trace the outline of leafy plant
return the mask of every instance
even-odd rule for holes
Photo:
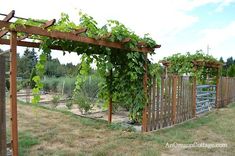
[[[72,99],[68,99],[66,102],[66,105],[68,109],[71,109],[73,105],[73,100]]]
[[[82,114],[86,113],[90,110],[91,110],[93,105],[91,101],[83,92],[80,92],[75,95],[77,96],[74,96],[74,101],[77,105],[78,103],[78,107],[80,111]]]
[[[141,121],[142,111],[146,103],[146,100],[143,87],[144,64],[150,65],[150,60],[145,61],[144,53],[136,52],[135,48],[139,47],[138,43],[145,43],[140,47],[150,48],[149,52],[150,54],[154,53],[151,49],[156,46],[156,42],[147,34],[143,37],[139,36],[119,22],[114,20],[109,20],[103,27],[99,27],[97,22],[93,18],[84,13],[80,13],[80,23],[76,24],[70,20],[67,14],[63,13],[58,22],[49,28],[49,32],[55,30],[65,32],[70,32],[76,29],[83,28],[87,28],[87,32],[80,35],[96,39],[100,39],[115,42],[121,42],[129,37],[130,41],[122,45],[126,49],[117,49],[71,41],[65,40],[56,40],[51,38],[34,35],[32,37],[36,39],[39,38],[41,42],[40,48],[42,51],[36,66],[38,76],[34,76],[34,80],[37,86],[32,90],[35,94],[39,92],[43,87],[41,79],[45,72],[45,65],[49,56],[51,51],[49,47],[59,46],[68,51],[73,51],[78,53],[76,54],[82,54],[81,68],[79,74],[87,76],[90,74],[90,64],[95,63],[97,67],[97,71],[100,77],[104,80],[100,84],[99,96],[104,99],[106,103],[111,95],[114,101],[125,104],[130,107],[130,115],[131,119],[139,122]],[[83,97],[80,93],[81,87],[83,81],[79,75],[76,81],[76,86],[73,94]],[[15,25],[11,25],[12,29],[18,25],[33,25],[40,26],[32,21],[21,21],[16,21]],[[40,99],[36,95],[33,102],[35,103]]]
[[[207,64],[212,62],[215,63],[221,63],[212,56],[204,54],[202,51],[196,51],[195,55],[188,52],[186,55],[178,53],[168,57],[165,57],[164,60],[170,63],[168,68],[168,72],[171,73],[182,75],[187,74],[187,75],[196,76],[199,82],[204,82],[207,78],[208,77],[214,77],[218,75],[218,72],[216,68],[209,68],[206,66]],[[200,62],[200,65],[196,66],[195,67],[194,62]]]
[[[55,95],[52,97],[52,101],[51,101],[53,105],[53,107],[57,107],[59,103],[60,97],[59,95]]]

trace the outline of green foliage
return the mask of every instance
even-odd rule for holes
[[[72,95],[72,93],[75,87],[75,78],[65,77],[55,78],[57,77],[45,77],[43,81],[42,79],[43,86],[43,90],[47,92],[53,92],[62,93],[68,96],[69,97],[73,96]]]
[[[38,77],[34,79],[36,83],[36,87],[35,92],[41,90],[43,86],[40,79],[46,71],[45,67],[47,59],[51,51],[49,47],[54,46],[59,46],[70,52],[73,51],[82,54],[82,63],[80,71],[80,74],[84,75],[88,75],[90,71],[90,65],[92,62],[96,64],[99,75],[104,81],[100,85],[102,89],[100,89],[100,96],[107,102],[110,96],[112,96],[114,100],[130,106],[130,117],[136,121],[141,121],[141,113],[146,102],[143,90],[143,80],[144,70],[143,65],[146,63],[150,63],[149,61],[145,62],[143,53],[139,53],[134,50],[137,46],[138,42],[142,42],[146,43],[146,46],[150,48],[156,45],[155,41],[146,34],[143,38],[140,37],[119,22],[114,20],[109,20],[103,27],[99,27],[96,21],[90,16],[80,12],[80,23],[76,24],[70,20],[68,15],[63,12],[58,22],[49,28],[49,32],[55,30],[65,32],[70,32],[74,29],[84,28],[88,29],[86,33],[80,35],[98,39],[102,39],[114,42],[119,42],[126,38],[130,38],[132,40],[124,45],[126,49],[124,50],[113,49],[102,46],[91,45],[67,40],[56,40],[51,38],[35,36],[41,39],[41,47],[42,53],[36,66]],[[76,83],[75,94],[80,93],[82,80],[78,75]],[[15,26],[27,24],[30,25],[38,25],[30,21],[18,21]],[[114,71],[112,75],[110,75],[110,70]]]
[[[67,100],[66,101],[66,105],[68,109],[71,109],[73,105],[73,100],[69,99]]]
[[[94,104],[92,102],[87,95],[83,92],[78,92],[80,93],[76,93],[74,97],[74,101],[77,105],[78,103],[78,107],[80,111],[82,114],[86,113],[90,110],[91,110]]]
[[[30,84],[31,88],[34,88],[36,84],[33,80],[33,77],[36,76],[36,69],[34,67],[31,72],[30,79]]]
[[[36,53],[34,49],[31,50],[27,48],[24,52],[23,56],[20,58],[18,55],[18,77],[22,77],[24,79],[30,79],[30,78],[32,71],[34,68],[37,62],[37,58]]]
[[[207,68],[205,65],[208,63],[206,62],[211,62],[220,63],[214,57],[209,55],[205,55],[202,51],[196,51],[195,55],[188,52],[188,53],[184,55],[179,53],[173,55],[169,57],[166,57],[163,59],[170,62],[170,66],[168,68],[168,72],[181,75],[187,74],[188,75],[197,76],[197,79],[200,81],[204,81],[207,77],[207,76],[211,77],[215,77],[217,74],[217,69],[213,68]],[[203,63],[202,66],[198,66],[195,70],[193,62],[195,61],[199,61]]]
[[[235,64],[231,65],[228,69],[228,76],[231,77],[235,77]]]
[[[60,97],[59,95],[55,95],[52,97],[52,101],[51,101],[53,105],[53,107],[57,107],[59,103]]]
[[[221,56],[220,63],[221,61],[224,65],[222,69],[222,76],[234,77],[235,75],[235,68],[234,70],[235,66],[234,68],[235,64],[235,59],[232,58],[234,57],[230,57],[225,61],[227,62],[223,61],[223,59]]]
[[[22,156],[28,155],[30,152],[30,148],[31,148],[35,145],[39,144],[40,143],[39,140],[30,133],[26,131],[27,132],[19,132],[19,155]]]

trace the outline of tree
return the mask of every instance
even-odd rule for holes
[[[235,64],[231,65],[228,69],[228,76],[231,77],[235,77]]]
[[[224,63],[223,57],[220,57],[219,61],[222,63]]]
[[[27,48],[26,49],[24,52],[23,56],[20,58],[18,55],[18,76],[23,78],[25,79],[29,79],[32,71],[35,66],[37,62],[37,57],[34,49],[31,50]]]
[[[58,59],[53,59],[49,58],[46,64],[46,70],[45,75],[50,76],[48,77],[56,76],[54,77],[59,77],[64,76],[66,72],[62,65],[60,63]]]
[[[228,69],[231,65],[233,65],[234,64],[233,57],[229,57],[227,60],[226,65]]]

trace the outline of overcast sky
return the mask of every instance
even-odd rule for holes
[[[12,10],[16,10],[16,16],[19,16],[29,18],[48,19],[59,18],[62,11],[69,14],[72,20],[78,21],[78,13],[80,10],[94,17],[96,21],[102,25],[109,19],[118,20],[142,37],[146,32],[163,47],[156,50],[156,54],[152,58],[154,62],[155,62],[164,57],[177,53],[184,53],[188,51],[192,52],[201,49],[206,53],[208,44],[210,48],[208,53],[219,59],[220,55],[226,58],[231,56],[235,57],[235,0],[35,0],[0,0],[0,13],[8,13]],[[61,63],[73,62],[75,64],[79,62],[79,57],[75,55],[66,55],[62,58],[62,53],[58,52],[53,52],[53,57],[58,57]]]

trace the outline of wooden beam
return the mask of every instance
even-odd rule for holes
[[[78,35],[82,33],[85,33],[87,30],[87,28],[82,28],[80,29],[79,29],[72,31],[73,34]]]
[[[155,45],[154,48],[161,48],[161,45]]]
[[[0,55],[0,87],[0,155],[2,156],[6,156],[7,152],[6,136],[6,111],[5,92],[6,92],[5,89],[5,57],[2,55]]]
[[[16,80],[17,74],[17,33],[15,32],[11,32],[11,37],[10,44],[11,54],[10,52],[11,57],[10,68],[10,100],[11,118],[11,139],[12,137],[11,143],[12,141],[13,156],[18,156],[18,132],[17,113],[17,84]]]
[[[146,47],[146,43],[144,42],[138,42],[137,45],[139,47]]]
[[[109,80],[110,78],[109,82],[110,81],[109,96],[109,100],[108,113],[108,123],[112,123],[112,106],[113,108],[112,101],[112,81],[113,77],[112,68],[110,71],[110,75]]]
[[[131,41],[131,38],[126,38],[121,41],[123,43],[127,43]]]
[[[10,30],[12,31],[23,32],[25,33],[38,35],[45,36],[57,39],[68,40],[79,42],[96,45],[119,49],[126,49],[122,43],[118,42],[111,42],[103,40],[95,40],[97,39],[87,37],[79,36],[76,35],[71,32],[66,32],[52,31],[48,31],[43,29],[39,27],[31,26],[16,26],[16,28],[15,29],[11,29],[10,26],[12,23],[10,22],[0,21],[0,27],[5,27]],[[152,48],[143,47],[139,47],[137,48],[131,49],[132,51],[145,52],[151,52],[155,50]]]
[[[147,69],[147,53],[145,53],[145,58],[144,71],[145,69],[143,80],[143,87],[144,91],[145,99],[148,99],[148,93],[147,84],[148,80]],[[147,132],[148,130],[147,126],[148,118],[147,110],[148,106],[148,105],[147,101],[144,105],[144,108],[142,116],[142,132]]]
[[[53,24],[57,21],[54,19],[52,20],[45,22],[47,23],[42,24],[41,28],[42,27],[44,29],[46,29],[53,25],[55,25]],[[20,41],[25,39],[31,36],[30,34],[27,34],[23,36],[18,38],[17,40]]]
[[[54,24],[56,21],[56,19],[51,19],[53,20],[48,21],[41,26],[43,29],[46,29],[53,25],[54,25]]]
[[[30,47],[35,48],[39,48],[40,47],[40,43],[33,42],[23,41],[19,41],[18,39],[17,44],[17,46]],[[10,45],[10,40],[6,39],[0,39],[0,44],[9,45]],[[64,50],[59,46],[53,46],[49,48],[53,49],[51,50]]]
[[[192,83],[193,87],[192,93],[193,97],[192,102],[193,102],[192,107],[192,116],[195,117],[196,117],[196,97],[197,93],[196,89],[197,91],[196,77],[195,75],[193,78],[193,85]]]
[[[3,20],[3,21],[7,21],[8,22],[9,21],[13,18],[15,14],[15,10],[12,10]]]
[[[0,38],[4,36],[8,33],[8,30],[2,30],[0,33]]]
[[[109,101],[108,112],[108,123],[112,123],[112,106],[113,108],[112,101],[112,97],[109,97]]]
[[[23,40],[29,37],[29,34],[27,34],[25,35],[17,38],[18,42],[19,41]]]

